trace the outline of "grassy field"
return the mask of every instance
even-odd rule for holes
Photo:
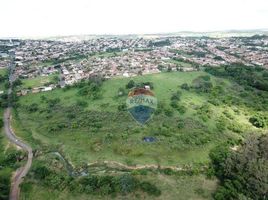
[[[0,71],[0,75],[5,75],[7,73],[7,69],[5,68],[1,68]]]
[[[179,61],[173,59],[169,59],[171,60],[168,60],[168,62],[175,64],[179,66],[186,67],[192,67],[192,64],[187,62]]]
[[[151,121],[143,127],[139,126],[131,117],[127,112],[120,112],[118,115],[117,106],[125,103],[126,95],[122,97],[117,97],[118,88],[125,87],[129,79],[123,78],[105,81],[102,86],[101,91],[102,98],[95,100],[77,95],[78,89],[74,88],[66,91],[59,89],[45,93],[46,99],[60,98],[60,105],[64,108],[55,108],[54,113],[46,113],[42,111],[31,113],[27,112],[25,108],[34,104],[38,104],[38,110],[47,109],[47,103],[41,100],[44,93],[28,95],[20,98],[19,103],[21,106],[18,110],[18,117],[13,121],[13,125],[19,135],[26,138],[36,146],[36,140],[46,146],[57,146],[76,166],[84,162],[92,162],[96,160],[116,160],[124,163],[141,164],[149,163],[167,165],[180,165],[198,163],[206,163],[208,160],[208,153],[209,149],[219,142],[230,137],[241,137],[239,133],[236,133],[228,129],[223,132],[219,133],[215,125],[217,120],[226,112],[232,115],[233,120],[229,120],[248,130],[254,129],[248,121],[248,116],[250,109],[243,108],[239,114],[235,113],[236,106],[219,105],[219,106],[210,105],[211,115],[204,120],[202,115],[198,111],[202,105],[206,105],[208,100],[211,98],[208,94],[202,94],[191,91],[182,91],[180,104],[188,108],[184,114],[175,111],[171,118],[163,114],[155,115]],[[163,104],[168,109],[173,109],[169,106],[172,93],[176,92],[181,84],[186,83],[190,84],[196,77],[207,74],[204,72],[192,72],[188,73],[178,72],[173,73],[165,73],[135,77],[133,80],[137,82],[153,82],[155,90],[153,90],[159,102]],[[64,128],[53,133],[48,130],[48,127],[58,123],[68,123],[73,122],[70,129]],[[75,128],[79,121],[68,119],[68,112],[77,112],[79,120],[86,124],[85,127]],[[71,108],[78,100],[87,102],[88,106],[82,111],[75,111]],[[98,128],[86,127],[91,124],[93,115],[102,116],[102,121],[98,121],[102,127]],[[212,77],[214,84],[225,84],[229,92],[232,92],[231,85],[229,81],[217,79]],[[143,136],[154,136],[160,139],[157,142],[150,144],[142,142]],[[194,140],[195,137],[205,141],[203,144],[194,144],[195,141],[188,141],[188,137]],[[178,121],[185,120],[186,127],[181,129],[177,128]]]
[[[54,83],[55,81],[55,77],[59,77],[58,76],[57,74],[51,74],[53,75],[45,76],[39,76],[35,78],[27,79],[22,79],[22,87],[25,88],[33,88],[37,87],[44,86],[44,84],[51,82]]]
[[[0,69],[0,74],[1,76],[5,76],[7,74],[7,70],[5,67],[4,69]],[[1,91],[5,90],[4,84],[4,80],[3,82],[0,82],[0,90],[3,90]]]
[[[128,165],[144,165],[152,164],[164,166],[192,167],[196,166],[207,165],[209,161],[208,155],[211,148],[228,139],[238,139],[243,138],[252,132],[262,133],[268,130],[254,127],[249,121],[250,117],[256,113],[256,104],[263,108],[257,112],[264,115],[268,114],[267,110],[261,96],[256,95],[253,91],[248,92],[241,86],[229,80],[215,77],[203,71],[195,72],[170,72],[151,75],[139,76],[132,78],[136,83],[152,82],[153,86],[153,91],[158,101],[158,109],[151,120],[144,127],[137,124],[126,110],[119,110],[119,106],[125,104],[128,91],[125,87],[131,78],[116,78],[104,81],[99,90],[99,97],[95,99],[91,96],[92,91],[87,95],[81,95],[81,90],[86,89],[85,85],[63,89],[58,89],[44,93],[32,94],[18,98],[18,107],[13,112],[12,126],[16,134],[32,145],[47,160],[46,153],[53,151],[61,152],[68,161],[77,169],[87,164],[97,161],[116,161]],[[211,195],[215,189],[217,182],[206,179],[202,174],[191,176],[183,176],[156,174],[142,177],[151,181],[161,189],[162,193],[160,197],[152,197],[139,192],[128,196],[117,197],[117,199],[211,199]],[[106,197],[90,196],[82,194],[73,194],[66,190],[60,192],[51,188],[45,188],[34,181],[22,193],[23,199],[89,199],[105,199]],[[201,79],[208,79],[204,82],[214,85],[209,92],[200,91],[195,88],[195,84],[200,84]],[[178,103],[179,109],[171,106],[171,98],[179,91],[180,97]],[[146,136],[156,137],[156,142],[147,143],[142,140]],[[181,85],[187,83],[191,89],[182,89]],[[118,95],[119,88],[124,91],[124,95]],[[82,107],[79,103],[84,102]]]

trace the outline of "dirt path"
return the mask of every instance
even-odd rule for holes
[[[19,147],[28,153],[28,157],[27,162],[24,166],[18,169],[12,177],[11,183],[11,187],[9,199],[12,200],[18,200],[19,198],[20,189],[19,186],[22,182],[24,177],[26,176],[29,171],[32,164],[33,153],[32,152],[32,148],[28,145],[17,138],[11,127],[10,119],[11,115],[11,109],[9,108],[7,108],[4,113],[4,129],[5,134],[10,141],[12,143]]]
[[[185,169],[181,167],[171,166],[162,166],[154,164],[142,165],[136,165],[134,166],[126,165],[122,163],[115,161],[100,161],[102,162],[95,161],[97,162],[89,163],[88,166],[92,166],[97,165],[104,164],[112,168],[121,168],[130,170],[143,169],[170,169],[176,171],[181,171],[185,170]]]

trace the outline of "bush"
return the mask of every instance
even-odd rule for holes
[[[34,112],[38,111],[38,105],[35,103],[32,104],[27,107],[27,111],[30,112]]]
[[[258,128],[264,128],[266,125],[266,120],[263,116],[259,115],[255,115],[255,116],[249,118],[249,122],[254,126]]]
[[[128,174],[125,174],[119,177],[119,181],[120,189],[121,193],[126,194],[134,191],[137,187],[137,183],[138,181],[132,176]]]
[[[135,82],[132,80],[131,80],[127,83],[126,88],[126,89],[130,89],[134,87],[135,87]]]
[[[3,169],[5,170],[0,170],[0,199],[3,200],[8,200],[10,187],[10,179],[11,173],[7,170]]]
[[[4,125],[4,123],[2,118],[0,118],[0,130]]]
[[[180,101],[181,96],[181,92],[180,91],[176,91],[178,92],[172,94],[171,99],[171,101]]]
[[[210,80],[210,76],[200,76],[198,77],[192,81],[192,86],[197,92],[201,92],[208,93],[212,91],[213,87],[213,85],[211,81]]]
[[[216,127],[220,132],[222,132],[226,130],[227,123],[227,120],[223,117],[220,117],[218,120],[217,118]]]
[[[178,104],[177,101],[173,100],[172,100],[170,104],[170,106],[174,108],[178,108]]]
[[[50,171],[46,166],[42,165],[37,165],[39,166],[35,166],[32,170],[34,173],[35,178],[36,178],[40,180],[44,179],[52,173]]]
[[[173,116],[173,110],[168,108],[163,110],[165,111],[164,112],[166,116],[171,117]]]
[[[183,120],[179,120],[177,127],[180,129],[184,128],[185,126],[185,124]]]
[[[147,182],[143,181],[145,182],[140,183],[140,186],[141,190],[149,194],[150,195],[159,196],[161,195],[161,191],[154,185],[150,184],[152,183]]]
[[[127,173],[119,176],[106,176],[108,175],[98,176],[92,175],[78,179],[77,184],[77,185],[70,183],[72,191],[75,190],[82,192],[89,193],[95,195],[109,195],[111,194],[116,195],[116,193],[120,193],[124,195],[131,193],[139,189],[149,194],[150,195],[158,196],[162,193],[161,192],[157,187],[152,184],[148,182],[141,182],[132,175]]]
[[[127,109],[127,108],[126,104],[120,104],[122,105],[118,105],[118,111],[126,111]]]
[[[84,107],[84,108],[88,106],[88,103],[85,101],[81,100],[77,100],[76,105],[80,107]]]
[[[181,89],[188,90],[186,91],[190,90],[190,86],[186,83],[185,83],[181,85]]]
[[[184,114],[186,112],[187,108],[186,107],[182,105],[178,105],[177,108],[177,110],[180,114]]]

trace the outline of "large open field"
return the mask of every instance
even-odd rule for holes
[[[69,163],[76,169],[96,161],[100,163],[104,161],[116,161],[129,166],[137,166],[148,165],[186,167],[202,169],[198,166],[206,166],[209,161],[208,155],[211,148],[228,139],[236,139],[243,138],[253,131],[261,133],[265,130],[257,128],[249,122],[249,118],[255,114],[256,103],[263,99],[252,92],[245,91],[243,87],[230,80],[219,78],[202,71],[196,72],[175,72],[138,76],[131,79],[136,83],[150,82],[153,86],[152,90],[158,101],[158,109],[150,121],[144,126],[139,125],[124,108],[128,90],[126,86],[130,80],[130,78],[116,78],[104,81],[98,88],[97,96],[93,96],[93,90],[88,92],[89,84],[85,83],[70,88],[60,89],[44,93],[32,94],[19,98],[18,105],[13,114],[13,127],[17,135],[32,145],[42,156],[42,162],[48,157],[49,152],[60,152]],[[180,177],[155,174],[151,176],[146,176],[145,180],[149,178],[163,191],[159,199],[178,199],[178,193],[181,199],[210,199],[215,187],[215,181],[211,181],[200,175]],[[46,199],[66,199],[70,194],[66,191],[60,193],[54,190],[45,194],[41,186],[33,184],[30,191],[25,190],[24,199],[41,199],[40,194]],[[196,85],[204,82],[212,86],[209,91],[201,90]],[[155,137],[156,141],[150,143],[142,141],[145,136]],[[268,110],[262,109],[259,113],[266,115]],[[77,195],[77,199],[85,199],[89,197]],[[257,104],[262,108],[265,106],[265,102]],[[189,88],[181,87],[186,82]],[[208,187],[199,188],[208,183]],[[173,192],[169,192],[169,187]],[[85,90],[89,93],[84,94]]]
[[[46,84],[58,82],[54,80],[57,79],[58,75],[59,74],[53,74],[51,75],[45,76],[41,76],[29,79],[26,79],[22,80],[22,87],[25,88],[31,88],[43,86]]]
[[[233,131],[229,129],[219,132],[216,127],[217,121],[226,115],[231,115],[230,126],[241,126],[243,129],[250,130],[254,128],[248,121],[251,108],[239,108],[234,105],[213,105],[207,102],[212,98],[210,94],[191,91],[181,90],[179,86],[184,83],[192,84],[190,83],[199,76],[207,74],[204,72],[192,72],[188,73],[178,72],[174,73],[164,73],[153,75],[142,76],[133,78],[134,82],[152,82],[154,86],[154,92],[158,100],[159,105],[164,107],[163,113],[155,114],[152,119],[144,126],[138,125],[131,117],[127,111],[118,111],[118,105],[124,104],[126,99],[126,95],[118,97],[117,94],[119,88],[125,87],[129,80],[125,78],[109,80],[104,82],[101,88],[101,98],[96,100],[78,94],[79,89],[75,88],[67,90],[58,89],[51,92],[30,95],[20,98],[19,102],[18,115],[13,122],[16,131],[21,137],[32,138],[28,141],[38,148],[41,148],[33,141],[38,140],[42,145],[58,147],[73,164],[78,165],[84,162],[93,162],[97,160],[113,160],[125,163],[138,164],[144,164],[148,163],[166,165],[178,165],[198,163],[205,163],[208,159],[208,150],[219,141],[232,137],[241,137],[238,131]],[[177,90],[181,91],[181,99],[179,104],[185,108],[185,113],[181,113],[170,106],[170,98]],[[212,81],[215,85],[225,85],[226,94],[220,94],[224,98],[228,98],[227,94],[235,94],[229,81],[212,77]],[[59,104],[49,112],[46,111],[48,104],[45,100],[41,100],[43,95],[47,99],[61,98]],[[146,143],[141,139],[146,136],[153,136],[157,138],[157,142],[151,143]],[[74,107],[78,101],[86,101],[88,105],[84,108]],[[38,110],[34,112],[26,111],[34,104],[38,104]],[[185,126],[178,129],[178,125],[182,120]],[[77,115],[75,119],[68,115],[71,114]],[[207,111],[200,113],[202,108]],[[63,128],[57,128],[59,123]],[[171,114],[167,113],[171,110],[174,110]],[[235,112],[239,109],[240,113]]]

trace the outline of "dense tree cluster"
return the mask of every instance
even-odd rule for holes
[[[204,76],[200,76],[193,80],[192,83],[192,88],[194,88],[197,92],[201,92],[208,93],[212,90],[213,86],[213,85],[210,79],[210,76],[206,75]]]
[[[92,77],[87,80],[83,80],[74,84],[75,85],[70,86],[66,86],[64,89],[64,91],[68,90],[72,88],[77,88],[78,90],[77,94],[80,96],[82,96],[90,98],[94,100],[95,99],[100,99],[101,97],[101,87],[103,83],[105,80],[103,77],[99,76],[94,76],[96,77]]]
[[[151,183],[147,181],[142,181],[134,176],[128,173],[113,176],[109,175],[90,175],[79,177],[72,177],[68,176],[64,173],[60,172],[56,172],[48,167],[42,162],[36,162],[32,168],[31,177],[38,181],[42,181],[42,184],[47,187],[52,187],[58,190],[68,190],[72,192],[82,193],[94,195],[111,195],[115,196],[119,194],[124,195],[138,191],[142,191],[150,195],[157,196],[161,195],[161,191],[157,187]],[[25,182],[23,188],[29,183]]]
[[[131,80],[126,84],[126,89],[139,88],[144,88],[145,86],[149,86],[152,91],[154,88],[154,86],[152,82],[140,82],[136,83],[135,81]]]
[[[167,40],[152,41],[149,42],[148,47],[158,47],[169,46],[171,43],[169,39],[165,39]]]
[[[220,185],[214,196],[218,200],[238,199],[259,200],[268,200],[268,135],[258,136],[254,135],[249,138],[236,150],[232,150],[228,144],[224,144],[217,147],[211,151],[210,156],[212,163],[212,167],[216,175],[220,181]]]
[[[259,67],[246,66],[242,64],[238,63],[233,65],[228,65],[217,68],[213,67],[207,67],[206,70],[207,72],[212,74],[216,76],[233,78],[232,79],[241,85],[250,86],[259,90],[268,91],[268,78],[264,75],[262,75],[268,73],[266,72],[268,71],[263,68]]]

